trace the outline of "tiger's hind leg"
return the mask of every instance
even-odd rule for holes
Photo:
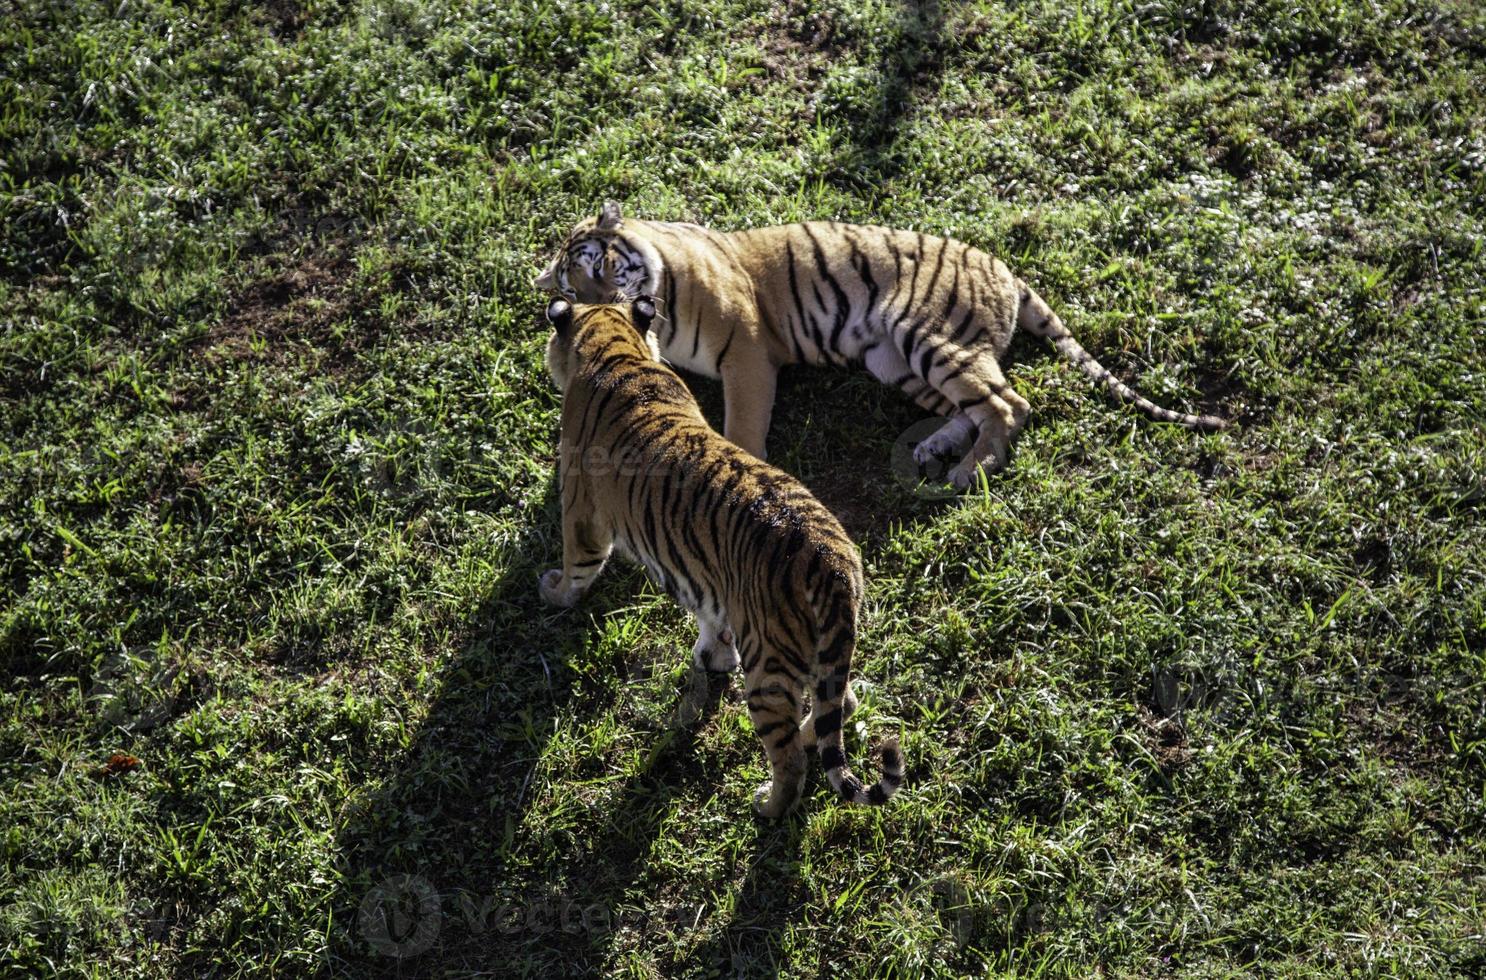
[[[912,369],[958,410],[958,415],[967,420],[975,438],[947,479],[962,491],[975,484],[977,469],[995,472],[1008,462],[1010,441],[1024,426],[1029,413],[1029,404],[1010,387],[1002,372],[994,352],[989,345],[961,346],[948,340],[933,338],[922,342],[909,362]]]
[[[949,482],[961,491],[970,489],[977,481],[977,471],[995,472],[1005,466],[1009,459],[1010,442],[1025,425],[1030,408],[1026,400],[1010,388],[995,358],[988,352],[982,352],[976,359],[977,370],[960,376],[967,379],[963,386],[948,382],[949,393],[975,425],[976,433],[974,442],[958,464],[949,474]],[[968,389],[963,396],[956,389]]]
[[[764,818],[776,819],[788,811],[801,796],[806,769],[806,758],[799,725],[800,712],[804,689],[800,681],[779,673],[757,676],[751,672],[746,700],[752,725],[762,742],[771,767],[771,779],[756,789],[753,803],[755,811]]]
[[[806,749],[812,751],[816,750],[816,740],[814,706],[812,703],[812,710],[800,723],[803,744]],[[847,721],[857,708],[859,703],[857,698],[848,683],[845,693],[842,706],[842,718],[843,724]]]
[[[923,408],[937,415],[948,418],[948,423],[920,442],[914,449],[913,460],[921,466],[927,466],[939,458],[964,453],[974,435],[976,426],[952,402],[912,371],[900,352],[890,344],[883,342],[870,349],[864,359],[867,369],[883,383],[901,390]]]

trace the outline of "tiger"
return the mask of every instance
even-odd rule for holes
[[[617,302],[646,293],[661,299],[663,314],[656,333],[662,355],[672,364],[723,382],[724,436],[763,460],[780,367],[793,364],[863,366],[878,379],[901,390],[921,407],[949,421],[914,448],[914,462],[926,469],[959,455],[947,481],[963,491],[1007,464],[1010,443],[1027,421],[1030,405],[1008,385],[999,364],[1017,327],[1049,340],[1060,353],[1093,379],[1152,418],[1210,432],[1227,427],[1224,419],[1167,410],[1135,392],[1088,353],[1039,294],[995,257],[957,240],[884,227],[815,221],[723,233],[694,224],[626,219],[612,200],[573,228],[553,259],[533,282],[537,289],[578,303]]]
[[[700,632],[692,651],[693,668],[708,671],[744,670],[748,713],[770,764],[770,779],[755,792],[752,806],[761,817],[775,820],[791,808],[802,793],[808,748],[816,747],[831,787],[848,803],[882,805],[903,781],[903,759],[895,737],[882,745],[882,778],[868,788],[850,771],[843,746],[842,725],[858,705],[848,683],[864,583],[859,553],[836,519],[798,480],[749,454],[714,431],[681,378],[660,360],[649,339],[656,312],[654,300],[642,294],[627,306],[550,303],[546,367],[562,394],[558,463],[562,535],[562,566],[541,573],[538,590],[545,603],[569,608],[591,587],[615,549],[641,563],[655,582],[697,617]],[[807,692],[814,698],[802,719]]]

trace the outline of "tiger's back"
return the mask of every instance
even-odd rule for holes
[[[564,519],[564,563],[559,584],[543,581],[544,597],[568,605],[593,581],[614,547],[640,561],[663,588],[697,616],[701,634],[693,653],[696,666],[714,670],[744,669],[748,710],[771,761],[772,777],[756,801],[763,814],[776,817],[794,803],[804,779],[806,746],[817,741],[832,785],[850,802],[884,803],[901,780],[901,759],[891,742],[884,750],[885,777],[869,789],[850,773],[841,744],[841,725],[854,704],[848,683],[863,584],[859,554],[833,515],[800,482],[738,448],[711,429],[689,391],[672,370],[655,361],[642,336],[647,323],[632,322],[619,307],[591,307],[554,317],[555,332],[548,348],[549,367],[564,391],[559,465]],[[813,697],[814,711],[802,722],[807,695]]]
[[[894,344],[902,358],[932,356],[933,350],[919,341],[947,328],[949,338],[975,337],[1000,358],[1009,344],[1015,323],[1018,284],[1004,264],[983,252],[956,240],[885,227],[815,222],[738,231],[740,263],[757,286],[759,308],[771,330],[788,339],[795,362],[826,366],[863,365],[882,344]]]

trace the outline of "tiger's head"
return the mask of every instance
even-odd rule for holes
[[[605,203],[596,217],[585,219],[573,228],[558,253],[534,282],[536,288],[576,303],[593,304],[628,302],[644,294],[653,294],[659,279],[660,259],[652,246],[638,235],[626,230],[619,204],[611,201]]]
[[[596,326],[601,331],[618,331],[631,337],[656,361],[660,360],[657,343],[650,329],[656,314],[654,301],[647,295],[640,295],[629,305],[573,305],[560,298],[551,300],[545,315],[552,328],[545,354],[546,367],[558,389],[565,391],[569,381],[581,366],[579,335],[590,326]],[[585,343],[591,346],[594,342],[591,336]]]

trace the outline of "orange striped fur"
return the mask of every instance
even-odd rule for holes
[[[692,653],[695,667],[719,672],[743,668],[749,714],[770,761],[772,778],[755,795],[755,807],[765,817],[776,818],[792,806],[804,785],[806,748],[816,744],[832,787],[851,803],[884,804],[902,781],[902,759],[894,740],[884,744],[882,779],[867,788],[847,767],[841,728],[855,705],[847,680],[856,642],[862,575],[858,553],[835,518],[798,480],[743,451],[710,428],[690,392],[674,371],[657,360],[645,337],[656,311],[651,299],[643,297],[626,306],[576,306],[556,299],[547,312],[554,329],[547,348],[547,367],[563,393],[559,463],[564,564],[541,575],[540,595],[553,605],[570,606],[586,591],[616,549],[640,562],[666,591],[697,616],[701,633]]]

